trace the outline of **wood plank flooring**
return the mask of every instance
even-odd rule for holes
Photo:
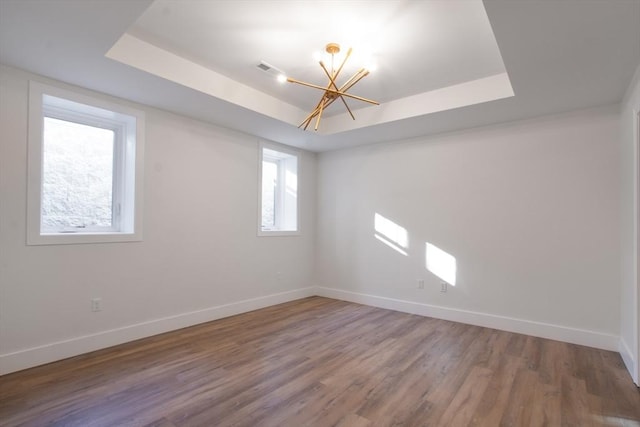
[[[0,426],[123,426],[168,427],[201,426],[332,426],[351,427],[384,426],[640,426],[640,396],[617,353],[317,297],[312,297],[145,339],[0,377]]]

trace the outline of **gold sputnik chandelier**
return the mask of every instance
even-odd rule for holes
[[[288,82],[294,83],[324,91],[317,105],[299,126],[299,128],[304,126],[305,131],[315,117],[315,125],[314,130],[318,130],[323,111],[336,100],[340,99],[349,113],[353,120],[356,120],[345,99],[347,97],[379,106],[378,102],[348,93],[346,92],[370,73],[368,69],[362,68],[358,70],[355,74],[339,87],[337,83],[339,75],[352,52],[351,47],[348,51],[337,70],[334,67],[334,56],[341,51],[338,43],[328,43],[325,49],[327,53],[331,55],[331,64],[330,71],[321,59],[319,62],[321,68],[329,79],[328,86],[324,87],[290,78],[286,78]]]

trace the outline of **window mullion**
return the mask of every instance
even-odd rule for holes
[[[122,206],[124,194],[124,141],[124,132],[122,128],[118,128],[114,134],[113,149],[114,156],[113,157],[112,195],[112,222],[111,227],[113,231],[122,231]]]

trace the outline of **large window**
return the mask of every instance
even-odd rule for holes
[[[281,235],[298,234],[298,156],[295,152],[261,143],[260,148],[260,202],[259,235]]]
[[[29,149],[29,195],[28,244],[84,243],[141,240],[142,163],[144,115],[138,111],[37,83],[30,83]]]

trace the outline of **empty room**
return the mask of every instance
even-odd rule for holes
[[[189,426],[359,427],[390,426],[640,426],[640,0],[0,0],[0,426],[184,427]]]

